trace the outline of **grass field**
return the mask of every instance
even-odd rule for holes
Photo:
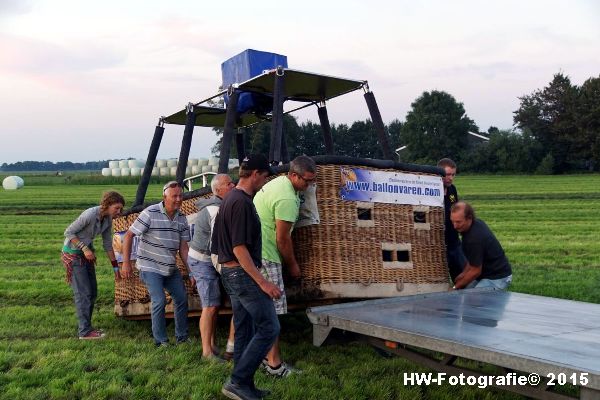
[[[153,347],[149,321],[123,321],[114,317],[112,272],[105,256],[100,255],[98,272],[99,292],[94,323],[108,332],[107,340],[90,343],[77,340],[71,289],[63,282],[63,271],[59,258],[64,228],[84,209],[96,204],[103,190],[116,189],[131,203],[135,195],[136,185],[97,181],[92,184],[45,183],[42,176],[38,182],[17,191],[0,191],[0,399],[83,399],[206,399],[221,398],[220,387],[230,371],[231,365],[216,365],[200,361],[197,319],[189,319],[195,344],[158,350]],[[514,267],[513,291],[600,303],[600,206],[600,175],[570,176],[460,176],[456,182],[462,198],[472,202],[478,214],[496,232]],[[427,370],[400,358],[384,358],[364,344],[348,341],[317,348],[311,345],[312,327],[302,312],[282,318],[282,346],[284,357],[305,372],[284,380],[273,380],[257,372],[257,382],[273,391],[272,399],[523,399],[518,396],[495,390],[447,386],[403,386],[402,373]],[[147,199],[157,199],[160,194],[160,184],[150,186]],[[222,319],[219,331],[222,345],[227,319]]]

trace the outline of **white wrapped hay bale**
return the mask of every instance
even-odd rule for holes
[[[140,176],[141,174],[141,168],[139,167],[134,167],[130,169],[130,175],[133,176]]]
[[[175,176],[177,172],[177,166],[173,166],[171,167],[170,168],[170,174],[171,176]]]
[[[121,176],[129,176],[130,174],[130,168],[126,167],[122,168],[121,169]]]
[[[160,168],[167,167],[167,160],[163,159],[160,159],[156,161],[156,167]]]
[[[202,173],[207,172],[211,172],[212,170],[212,166],[210,165],[204,165],[201,167],[201,171]]]
[[[3,181],[3,188],[6,190],[16,190],[22,188],[24,185],[24,180],[21,178],[17,176],[7,176]]]
[[[203,166],[208,165],[209,161],[207,158],[200,158],[198,161],[198,165],[201,166]]]
[[[119,161],[117,160],[111,160],[113,161],[109,161],[109,167],[110,169],[119,168]]]
[[[119,160],[119,168],[127,168],[128,166],[128,160]]]
[[[159,170],[159,175],[162,176],[169,176],[170,172],[170,168],[165,166],[166,167],[160,167]]]
[[[112,168],[111,171],[111,175],[116,177],[117,176],[121,176],[121,168]]]
[[[192,168],[193,167],[190,166],[186,167],[186,171],[185,173],[188,177],[192,172]]]
[[[239,167],[239,160],[237,159],[229,159],[228,165],[230,169]]]
[[[198,165],[198,159],[193,158],[188,160],[188,167],[192,167],[193,166]]]
[[[166,166],[169,167],[176,167],[177,165],[177,159],[170,159],[166,161],[168,162],[167,163]]]
[[[191,167],[191,173],[192,175],[196,175],[200,173],[201,171],[201,166],[197,165],[195,165]]]
[[[208,163],[208,165],[218,165],[219,163],[219,158],[217,157],[210,157]]]
[[[102,176],[110,176],[111,174],[111,168],[102,168]]]
[[[212,172],[218,172],[219,166],[217,165],[212,165]]]
[[[159,176],[159,174],[160,172],[158,167],[153,167],[152,170],[151,175],[154,176]]]

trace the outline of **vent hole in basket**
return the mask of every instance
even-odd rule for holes
[[[396,250],[397,260],[397,261],[404,262],[406,262],[410,261],[410,254],[408,250],[398,250],[397,252]]]
[[[358,220],[361,220],[368,221],[372,220],[372,209],[370,208],[362,208],[358,207],[357,210],[357,214]]]
[[[426,223],[426,212],[422,211],[414,211],[413,214],[414,223]]]
[[[393,257],[394,255],[394,251],[390,250],[382,250],[382,256],[383,262],[390,262],[394,261]]]

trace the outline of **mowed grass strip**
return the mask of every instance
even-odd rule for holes
[[[197,318],[191,318],[189,326],[194,342],[191,346],[174,347],[161,352],[153,347],[149,321],[129,321],[116,318],[113,313],[113,275],[105,255],[100,250],[97,270],[99,293],[93,323],[107,332],[107,339],[90,343],[76,339],[76,320],[70,287],[64,283],[64,271],[59,259],[64,229],[83,209],[97,204],[103,191],[114,188],[124,194],[129,207],[135,195],[136,185],[49,185],[25,187],[17,192],[0,191],[0,399],[78,399],[83,398],[106,399],[220,399],[220,388],[232,367],[201,362]],[[478,214],[498,236],[514,267],[513,291],[600,303],[599,218],[600,197],[597,192],[600,182],[598,174],[559,177],[517,176],[458,176],[456,183],[461,197],[473,203]],[[425,372],[429,370],[400,358],[384,358],[367,346],[353,342],[351,336],[341,338],[340,342],[317,348],[311,345],[312,327],[303,312],[282,317],[282,348],[285,359],[303,370],[303,374],[283,380],[273,380],[258,372],[257,383],[274,391],[271,398],[292,399],[517,399],[523,398],[497,390],[448,386],[403,386],[403,372]],[[218,342],[223,348],[229,318],[219,319]],[[148,198],[160,199],[160,185],[151,185]],[[168,329],[172,338],[174,329],[171,322]],[[101,249],[101,241],[96,240],[96,248]]]

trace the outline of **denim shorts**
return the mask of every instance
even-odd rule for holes
[[[216,307],[221,305],[221,293],[219,275],[215,269],[211,261],[200,261],[188,255],[188,264],[192,275],[196,281],[197,288],[203,309],[205,307]]]

